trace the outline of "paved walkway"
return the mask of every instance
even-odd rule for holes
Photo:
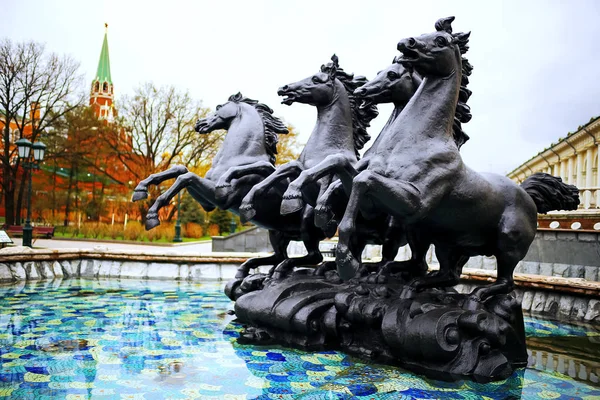
[[[212,249],[212,243],[209,241],[168,245],[138,244],[114,242],[91,241],[73,240],[51,239],[36,239],[33,244],[34,248],[43,248],[56,249],[60,248],[81,249],[93,249],[98,246],[106,247],[110,250],[125,250],[156,253],[163,254],[167,252],[175,252],[183,254],[192,254],[209,253]],[[20,246],[22,243],[22,238],[13,238],[14,245]]]

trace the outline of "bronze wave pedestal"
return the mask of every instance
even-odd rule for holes
[[[244,343],[267,344],[273,342],[308,349],[339,349],[374,361],[398,365],[437,379],[452,380],[468,378],[483,382],[507,378],[517,368],[526,367],[527,355],[521,306],[511,294],[498,295],[490,298],[482,304],[480,309],[470,310],[462,308],[467,296],[451,289],[422,291],[408,300],[399,297],[406,284],[400,277],[392,277],[386,284],[362,282],[343,283],[334,271],[318,277],[310,269],[300,269],[285,279],[277,281],[268,279],[266,275],[258,274],[228,282],[226,294],[235,302],[235,311],[238,321],[249,325],[238,341]]]

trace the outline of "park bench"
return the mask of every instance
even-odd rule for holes
[[[55,229],[55,226],[34,226],[32,232],[34,237],[44,237],[49,239],[53,237]],[[6,225],[2,228],[11,236],[23,236],[23,226],[19,225],[15,226],[16,225]]]

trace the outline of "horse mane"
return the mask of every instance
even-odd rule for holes
[[[462,123],[468,123],[472,117],[469,106],[466,104],[472,93],[467,87],[473,68],[468,59],[463,56],[461,60],[462,69],[461,86],[459,90],[459,99],[456,106],[453,124],[453,137],[459,149],[465,142],[469,140],[469,136],[462,130]],[[445,31],[453,36],[454,42],[459,48],[461,54],[465,54],[469,48],[468,44],[469,40],[470,32],[464,33],[452,33],[451,23],[454,21],[455,17],[440,18],[435,24],[436,31]]]
[[[273,110],[268,106],[255,100],[245,97],[239,92],[238,93],[229,97],[228,101],[236,103],[242,102],[253,106],[257,111],[263,122],[265,142],[265,149],[269,157],[269,161],[274,165],[276,160],[278,137],[277,134],[286,134],[290,132],[282,121],[273,115]]]
[[[332,78],[337,78],[343,85],[347,92],[352,112],[352,118],[354,147],[357,158],[360,158],[359,152],[370,139],[367,129],[370,125],[370,121],[378,115],[377,104],[367,103],[363,104],[362,99],[355,98],[354,94],[354,90],[368,82],[365,77],[361,76],[355,78],[353,74],[348,74],[339,66],[338,57],[334,54],[331,58],[332,62],[321,66],[321,72],[326,73]]]

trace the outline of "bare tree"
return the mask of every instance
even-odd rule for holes
[[[138,182],[153,173],[165,170],[177,163],[193,168],[202,165],[208,164],[218,149],[223,137],[223,132],[207,135],[200,135],[195,132],[194,127],[196,120],[207,115],[210,110],[202,107],[200,102],[193,100],[187,92],[181,92],[171,86],[157,87],[151,83],[146,83],[135,89],[133,96],[126,96],[119,101],[121,121],[127,133],[124,139],[116,140],[108,136],[110,145],[120,161]],[[142,216],[147,205],[140,203]],[[123,183],[118,176],[109,176],[114,180]],[[122,138],[122,134],[113,129],[113,135],[117,134]]]
[[[82,76],[78,74],[79,64],[71,58],[66,56],[61,57],[53,53],[46,53],[43,45],[35,42],[14,43],[8,39],[2,39],[0,43],[0,112],[4,123],[2,136],[0,160],[2,172],[2,183],[7,224],[13,224],[19,220],[21,204],[28,172],[23,174],[17,193],[17,175],[19,164],[13,140],[24,137],[35,142],[46,128],[50,127],[67,112],[83,102],[83,95],[76,96],[75,92],[81,86]]]
[[[79,176],[100,167],[101,161],[109,158],[110,151],[100,138],[107,125],[96,116],[92,108],[82,105],[71,110],[58,119],[51,130],[45,136],[49,145],[47,150],[46,163],[53,165],[52,183],[53,191],[51,202],[53,210],[57,207],[55,193],[57,189],[56,176],[58,166],[65,167],[69,174],[66,188],[60,188],[66,190],[64,226],[68,226],[69,215],[72,210],[72,195],[75,191],[75,209],[79,206]],[[95,198],[95,187],[92,187],[92,198]]]

